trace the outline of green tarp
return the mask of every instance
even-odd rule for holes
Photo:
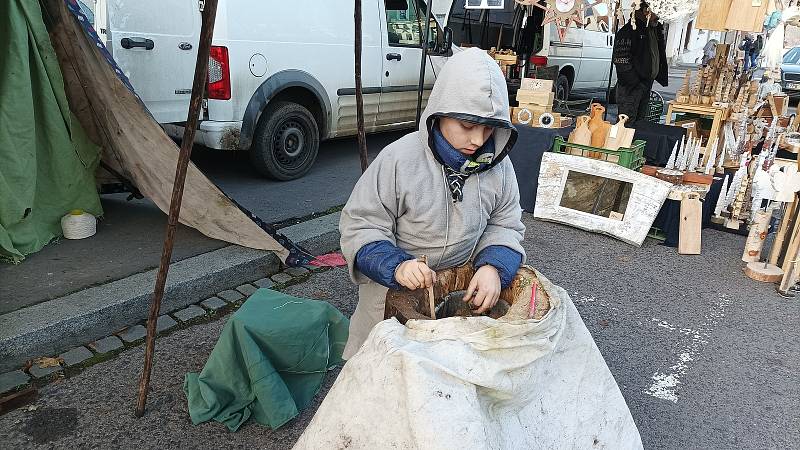
[[[292,419],[309,404],[320,388],[327,370],[342,363],[341,356],[348,337],[349,320],[327,302],[296,298],[276,291],[261,288],[249,298],[229,320],[200,374],[190,373],[185,376],[184,389],[188,402],[189,415],[195,425],[212,419],[224,424],[233,432],[251,417],[257,422],[275,429]]]
[[[0,5],[0,258],[18,262],[26,255],[36,252],[53,239],[61,235],[60,218],[72,209],[81,209],[97,216],[103,214],[94,180],[94,173],[99,161],[99,149],[89,141],[79,124],[71,115],[65,93],[61,71],[44,24],[38,0],[1,0]]]

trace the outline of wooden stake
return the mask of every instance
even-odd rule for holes
[[[212,40],[217,8],[217,0],[203,0],[202,22],[188,115],[176,169],[168,218],[168,222],[155,287],[150,306],[147,327],[146,345],[143,372],[139,381],[137,402],[135,412],[136,417],[142,417],[145,409],[152,366],[156,331],[156,325],[169,268],[180,211],[187,169],[198,124],[203,95],[207,78],[209,53]]]
[[[435,298],[434,289],[433,285],[427,288],[427,290],[429,303],[430,315],[432,319],[436,320],[435,303]],[[422,255],[419,260],[427,265],[427,259],[426,255]]]
[[[354,70],[355,74],[356,106],[357,108],[357,139],[362,173],[366,171],[368,164],[367,148],[365,135],[364,116],[363,97],[361,71],[362,39],[362,0],[355,0],[354,14],[355,40],[354,44],[355,62]]]
[[[777,265],[779,261],[787,235],[787,232],[790,226],[794,221],[794,217],[796,213],[796,208],[797,202],[795,201],[784,207],[784,211],[779,229],[775,237],[768,262],[773,265]]]

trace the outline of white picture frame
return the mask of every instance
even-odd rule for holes
[[[595,159],[558,153],[546,152],[543,156],[539,176],[537,195],[533,217],[543,220],[569,225],[583,230],[607,235],[636,246],[641,246],[673,185],[668,182],[628,169],[616,164]],[[633,184],[624,215],[620,218],[616,217],[609,218],[561,206],[561,202],[568,176],[571,171],[593,175]]]

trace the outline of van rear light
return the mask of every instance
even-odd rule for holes
[[[535,66],[547,66],[548,62],[548,58],[545,56],[531,56],[529,60],[530,63]]]
[[[209,55],[208,78],[208,83],[207,90],[209,99],[220,100],[227,100],[231,99],[231,86],[228,49],[223,46],[211,46]]]

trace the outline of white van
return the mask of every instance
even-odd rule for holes
[[[195,142],[214,149],[249,150],[255,167],[263,174],[281,181],[303,176],[315,161],[319,140],[356,134],[353,2],[344,0],[296,0],[285,2],[262,0],[219,0],[210,60],[207,96]],[[95,24],[115,59],[156,119],[175,137],[181,137],[191,91],[201,19],[198,0],[98,0]],[[426,7],[422,0],[362,0],[362,77],[366,132],[412,127],[415,122],[419,73],[422,54],[420,43]],[[425,75],[426,99],[435,78],[435,71],[451,53],[451,35],[432,19],[430,39],[432,49]],[[449,2],[444,11],[434,4],[433,16],[441,18],[449,11]]]
[[[528,72],[535,66],[558,66],[558,74],[555,84],[555,97],[560,100],[567,100],[571,93],[605,91],[608,85],[614,37],[612,30],[614,17],[607,4],[599,2],[585,10],[585,21],[582,28],[573,23],[560,39],[558,27],[552,22],[542,25],[545,15],[542,9],[532,6],[525,7],[507,0],[503,10],[466,10],[462,1],[456,0],[446,23],[453,30],[454,44],[463,46],[474,45],[484,48],[494,47],[515,50],[518,55],[527,59],[529,67]]]

